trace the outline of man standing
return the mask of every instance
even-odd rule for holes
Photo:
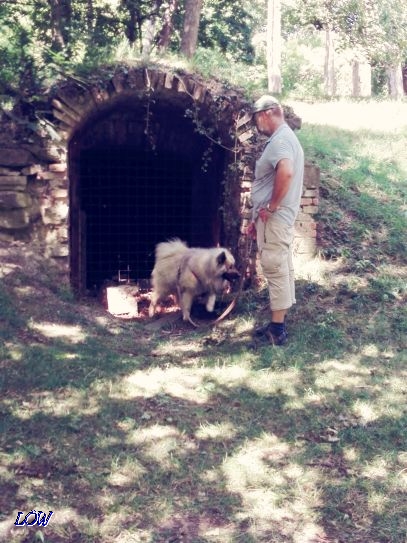
[[[251,195],[253,207],[252,221],[247,230],[247,234],[256,238],[263,273],[268,282],[271,313],[271,322],[255,331],[256,336],[265,335],[273,345],[284,345],[287,341],[287,333],[285,319],[288,310],[295,302],[294,272],[292,258],[292,244],[294,236],[294,223],[299,210],[302,192],[304,169],[304,155],[303,150],[295,134],[285,121],[282,107],[274,97],[265,95],[255,102],[253,109],[253,119],[259,132],[269,136],[262,154],[256,163],[254,181],[252,185]]]

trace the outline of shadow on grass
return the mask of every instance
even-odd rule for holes
[[[44,532],[48,542],[79,541],[136,541],[152,543],[185,542],[300,542],[331,541],[405,543],[405,523],[406,413],[401,403],[403,367],[396,355],[383,368],[372,356],[338,348],[332,329],[323,339],[330,349],[318,349],[319,356],[311,356],[312,338],[304,339],[315,323],[305,323],[293,332],[293,347],[277,351],[265,345],[248,354],[243,337],[234,336],[232,350],[229,343],[207,344],[195,330],[172,340],[159,334],[143,338],[141,329],[129,323],[114,334],[90,335],[78,343],[46,338],[46,344],[22,344],[9,335],[2,352],[1,455],[2,484],[0,528],[10,541],[31,541],[34,529],[13,527],[18,511],[53,510],[56,514]],[[310,291],[308,302],[317,303],[317,292]],[[137,348],[127,353],[135,342],[130,334],[137,335]]]
[[[30,292],[18,276],[15,299],[2,289],[0,365],[1,404],[0,465],[0,538],[17,543],[32,542],[36,527],[14,527],[18,511],[54,510],[54,517],[44,531],[46,543],[88,542],[193,543],[306,543],[342,541],[352,543],[404,543],[406,535],[406,509],[404,496],[407,480],[405,385],[405,309],[398,298],[380,298],[368,282],[353,288],[351,282],[327,287],[311,281],[298,281],[298,305],[290,314],[290,342],[284,350],[260,342],[254,350],[247,349],[254,320],[267,315],[267,300],[261,292],[252,298],[249,311],[242,301],[238,313],[219,327],[200,331],[177,328],[149,334],[140,323],[122,322],[56,298],[44,307],[37,292],[30,305]]]

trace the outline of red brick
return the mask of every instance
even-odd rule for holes
[[[318,206],[307,205],[309,206],[303,206],[303,212],[309,214],[314,214],[318,212]]]
[[[305,188],[303,192],[303,197],[312,197],[310,198],[317,197],[318,195],[318,191],[316,188],[312,189],[308,188]]]

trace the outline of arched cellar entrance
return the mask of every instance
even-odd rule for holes
[[[84,79],[73,77],[58,82],[47,91],[46,101],[34,116],[39,122],[34,132],[27,124],[5,123],[0,150],[0,235],[12,239],[24,239],[41,254],[46,262],[58,269],[60,281],[69,284],[79,294],[98,289],[105,280],[117,279],[122,272],[136,282],[148,278],[153,268],[155,243],[177,236],[194,245],[207,246],[221,244],[232,250],[239,267],[249,280],[256,275],[256,257],[254,244],[249,255],[244,231],[251,217],[250,191],[255,161],[264,143],[251,127],[249,111],[251,107],[240,91],[214,80],[205,81],[197,75],[151,67],[121,66],[103,68]],[[315,251],[316,224],[312,217],[318,210],[319,171],[314,165],[306,164],[301,211],[296,222],[296,250],[298,254],[313,255]],[[300,120],[289,108],[285,110],[287,122],[294,128],[300,126]]]
[[[226,163],[225,150],[197,131],[194,122],[187,116],[185,104],[173,103],[164,97],[156,97],[152,102],[148,97],[125,96],[95,113],[75,131],[68,148],[68,163],[70,183],[70,251],[72,283],[79,292],[97,290],[107,280],[117,279],[120,274],[135,281],[149,278],[154,262],[154,248],[157,243],[178,236],[192,246],[214,246],[222,241],[222,217],[219,211],[223,204],[222,182]]]

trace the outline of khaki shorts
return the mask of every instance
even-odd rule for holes
[[[296,303],[295,295],[294,272],[292,256],[292,244],[294,236],[294,228],[278,220],[271,216],[265,224],[260,218],[256,222],[257,242],[261,265],[264,277],[268,280],[271,310],[275,311],[289,309],[292,305]]]

